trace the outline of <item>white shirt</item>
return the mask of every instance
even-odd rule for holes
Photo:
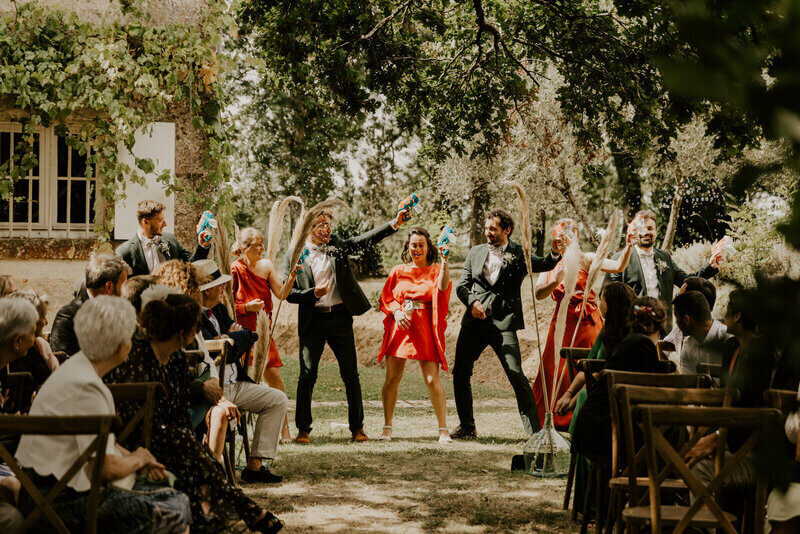
[[[114,415],[116,411],[112,394],[96,372],[93,365],[82,352],[78,352],[56,369],[43,385],[34,399],[30,411],[31,416],[67,416]],[[97,435],[26,435],[21,438],[16,456],[22,466],[32,468],[41,476],[53,475],[60,479],[84,451],[92,444]],[[90,491],[91,463],[85,466],[68,482],[68,486],[79,492]],[[114,485],[126,489],[131,489],[135,481],[135,472],[122,479],[114,481]],[[106,447],[106,455],[122,456],[115,446],[115,435],[110,433]]]
[[[145,236],[140,228],[138,231],[138,235],[150,273],[161,263],[165,261],[165,257],[158,247],[158,243],[160,242],[161,236],[156,236],[152,239]]]
[[[714,319],[711,327],[702,343],[697,342],[693,337],[689,336],[684,339],[682,350],[680,354],[680,370],[681,374],[695,374],[697,363],[718,364],[722,364],[722,343],[731,337],[727,332],[726,326],[721,322]]]
[[[330,307],[339,304],[343,302],[339,293],[329,256],[322,251],[319,246],[313,245],[309,240],[306,245],[310,253],[305,262],[311,270],[316,288],[322,286],[328,283],[328,293],[318,300],[315,305],[317,307]]]
[[[235,363],[227,363],[225,369],[225,384],[232,384],[236,383],[238,376],[238,371]],[[210,315],[208,313],[210,309],[206,308],[203,308],[204,313],[206,313],[209,319],[218,335],[222,335],[221,328],[218,320],[211,310]]]
[[[655,249],[651,248],[649,252],[646,252],[637,246],[635,248],[640,260],[641,267],[644,275],[646,292],[647,296],[658,299],[660,295],[657,272],[654,255]]]
[[[219,379],[218,369],[208,351],[201,333],[197,331],[195,338],[198,345],[198,349],[204,353],[204,357],[202,361],[198,362],[196,370],[198,377],[204,372],[206,367],[209,367],[211,378]]]
[[[503,255],[508,246],[508,241],[503,247],[498,247],[488,244],[489,250],[486,261],[483,267],[483,275],[492,287],[496,283],[503,265]]]

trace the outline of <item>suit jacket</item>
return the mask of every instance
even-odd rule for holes
[[[139,237],[137,232],[134,236],[119,246],[116,250],[116,255],[121,256],[124,260],[133,270],[133,276],[149,274],[148,266]],[[165,260],[178,259],[189,262],[207,258],[211,247],[206,248],[198,245],[193,254],[183,247],[173,234],[165,232],[161,237],[161,241],[167,243],[168,249],[164,254]]]
[[[237,381],[253,382],[247,374],[242,364],[242,356],[249,352],[258,338],[257,334],[247,329],[233,332],[228,331],[234,322],[224,304],[219,304],[211,309],[215,317],[219,323],[221,334],[224,334],[232,338],[234,342],[232,349],[233,360],[228,359],[228,363],[235,363],[237,370]],[[201,333],[206,341],[212,339],[219,335],[209,317],[204,313],[202,317],[201,326]]]
[[[58,311],[53,321],[49,341],[51,347],[54,352],[62,351],[66,353],[68,357],[80,351],[80,348],[74,330],[74,317],[77,312],[83,303],[89,298],[87,293],[83,291],[74,299]]]
[[[688,274],[676,265],[669,253],[660,249],[654,249],[654,257],[657,267],[657,274],[660,297],[667,307],[667,311],[671,309],[674,286],[682,286],[687,277],[696,276],[709,279],[719,271],[707,264],[696,272]],[[644,275],[637,250],[634,248],[632,252],[626,269],[621,273],[610,273],[606,275],[606,281],[620,281],[628,285],[640,296],[647,296],[647,291]],[[617,253],[614,258],[619,258],[622,253]],[[659,264],[664,265],[662,269],[658,269]],[[667,315],[671,320],[671,314]]]
[[[370,309],[371,305],[356,280],[349,263],[349,255],[358,251],[358,249],[380,241],[397,231],[391,227],[391,223],[388,222],[361,235],[346,239],[341,239],[336,235],[332,235],[328,247],[334,279],[345,308],[353,316],[361,315]],[[287,298],[289,302],[299,304],[298,313],[298,331],[301,338],[311,325],[315,312],[315,305],[318,300],[314,294],[315,283],[310,267],[305,266],[303,270],[296,278],[293,286]],[[284,272],[290,272],[288,253],[284,258]]]
[[[478,300],[488,312],[488,319],[501,331],[514,331],[524,328],[524,322],[520,290],[523,281],[527,273],[522,245],[509,240],[505,253],[509,258],[502,266],[496,282],[492,287],[482,273],[489,253],[488,243],[472,247],[468,253],[456,291],[459,300],[468,307],[462,319],[462,328],[467,327],[474,322],[479,322],[471,313],[472,304]],[[549,253],[546,257],[531,256],[532,268],[534,272],[542,272],[551,270],[556,266],[560,258],[554,258]]]

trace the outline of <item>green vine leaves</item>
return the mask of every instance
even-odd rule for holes
[[[0,102],[20,110],[23,135],[11,161],[0,164],[0,176],[11,176],[0,181],[0,196],[6,200],[12,195],[14,182],[28,174],[38,163],[33,147],[33,134],[37,128],[53,126],[57,135],[65,136],[68,145],[87,157],[87,174],[100,176],[100,191],[106,206],[105,224],[94,229],[106,241],[111,231],[111,211],[115,201],[124,198],[126,181],[144,183],[144,175],[154,170],[154,162],[145,158],[136,158],[135,169],[119,160],[120,148],[133,149],[135,132],[163,119],[169,110],[189,109],[192,125],[203,137],[202,157],[203,171],[200,182],[189,189],[167,171],[157,177],[170,193],[181,192],[189,203],[224,206],[230,194],[227,185],[230,175],[228,156],[233,152],[226,129],[220,120],[220,111],[228,101],[219,81],[220,61],[215,51],[222,39],[222,31],[235,32],[235,24],[225,2],[214,0],[205,18],[198,26],[175,24],[160,26],[147,25],[148,15],[138,7],[138,2],[123,2],[120,19],[94,23],[80,20],[74,13],[39,6],[33,2],[21,5],[16,13],[0,18]]]

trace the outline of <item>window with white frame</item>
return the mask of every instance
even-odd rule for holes
[[[87,154],[81,155],[78,150],[71,148],[64,137],[56,135],[53,128],[38,128],[31,139],[23,136],[21,125],[17,123],[0,123],[0,165],[9,162],[9,170],[14,164],[14,155],[24,148],[23,143],[33,143],[33,148],[38,160],[38,164],[14,184],[14,193],[12,198],[0,202],[0,237],[94,237],[95,214],[96,178],[87,178]],[[11,180],[7,174],[0,179]]]

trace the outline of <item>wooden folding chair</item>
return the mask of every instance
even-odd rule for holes
[[[166,397],[166,390],[161,382],[142,382],[140,383],[128,383],[108,384],[116,405],[122,402],[142,403],[133,416],[116,435],[116,441],[123,444],[139,423],[142,423],[142,443],[145,448],[150,449],[152,433],[153,414],[155,406],[155,402],[159,399]]]
[[[86,513],[86,533],[95,534],[97,529],[98,510],[100,501],[101,477],[109,434],[118,430],[121,426],[121,420],[116,416],[77,416],[65,417],[43,416],[0,415],[0,433],[15,434],[54,435],[92,434],[97,436],[90,446],[80,456],[44,497],[27,475],[7,448],[0,441],[0,457],[10,468],[36,504],[35,509],[25,519],[22,526],[22,532],[27,532],[37,521],[43,513],[56,531],[61,534],[70,534],[64,523],[54,510],[52,504],[76,473],[89,462],[93,462],[90,479],[91,484]]]
[[[628,507],[623,512],[624,520],[636,528],[648,524],[653,532],[659,534],[666,527],[679,534],[688,528],[721,529],[730,534],[737,534],[733,524],[736,520],[735,516],[722,510],[714,497],[734,468],[752,452],[765,434],[778,428],[782,421],[781,411],[771,408],[718,408],[687,406],[657,406],[644,404],[633,409],[634,418],[643,430],[645,445],[645,454],[649,477],[649,506]],[[750,435],[741,447],[725,461],[725,439],[719,438],[717,447],[714,478],[705,486],[686,464],[681,454],[673,448],[662,432],[662,426],[718,427],[722,429],[735,429],[749,430]],[[659,457],[665,461],[668,469],[675,473],[685,482],[695,499],[690,506],[661,505],[662,471],[658,463]],[[766,482],[759,476],[756,490],[758,515],[753,523],[757,534],[763,533],[766,495]]]
[[[569,383],[573,383],[572,382],[579,371],[577,367],[577,360],[586,359],[592,349],[582,348],[562,348],[560,352],[560,357],[566,360]],[[567,478],[567,483],[564,496],[563,509],[568,510],[571,495],[575,472],[575,466],[576,462],[574,454],[571,454],[570,463]]]
[[[219,375],[220,384],[224,385],[226,367],[230,357],[230,351],[233,341],[229,338],[225,338],[214,340],[206,340],[206,347],[220,370]],[[236,455],[236,431],[230,431],[226,433],[226,444],[224,453],[226,473],[230,483],[236,485],[235,475]],[[249,440],[246,420],[248,414],[240,409],[240,420],[237,426],[238,432],[242,435],[244,452],[246,457],[249,457]]]
[[[718,382],[722,375],[722,364],[698,363],[696,366],[696,372],[699,374],[708,374]]]
[[[609,502],[609,514],[606,533],[612,532],[615,521],[618,531],[622,530],[621,512],[625,505],[624,494],[628,494],[628,506],[637,506],[645,500],[649,484],[647,478],[643,476],[645,451],[643,445],[637,450],[632,413],[634,407],[640,404],[679,405],[726,406],[738,397],[738,391],[710,389],[713,382],[708,375],[653,375],[635,373],[609,372],[609,400],[612,424],[612,474],[609,484],[611,495]],[[688,489],[683,481],[674,478],[666,479],[667,471],[661,473],[663,491],[674,494],[687,493]],[[681,449],[681,454],[685,454],[705,432],[697,431]],[[625,450],[625,462],[621,457],[620,449]]]

